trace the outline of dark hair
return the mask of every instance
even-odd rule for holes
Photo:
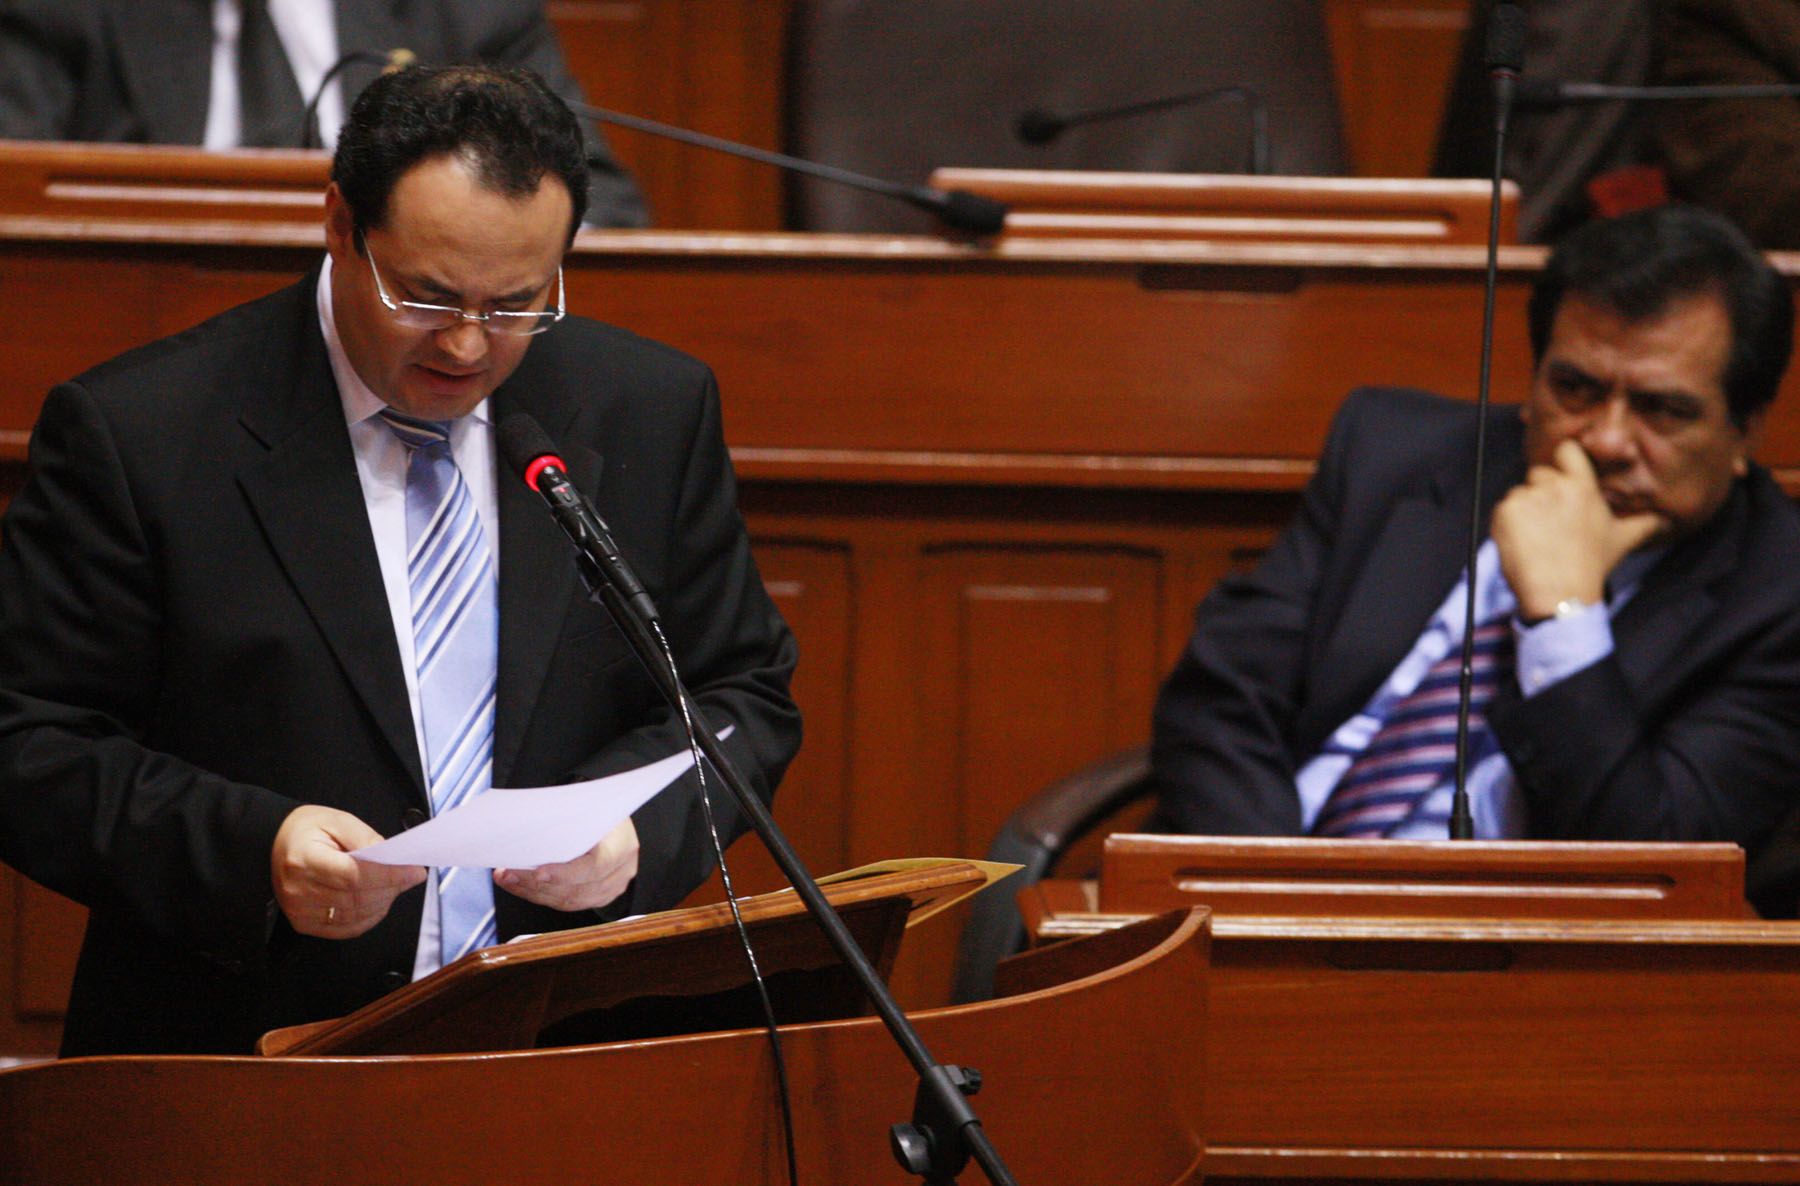
[[[530,70],[467,65],[441,68],[411,67],[377,77],[357,99],[340,134],[331,172],[360,232],[384,226],[390,195],[401,177],[422,160],[450,154],[465,160],[485,187],[508,197],[525,198],[535,193],[546,173],[557,175],[567,187],[573,204],[569,233],[571,241],[588,205],[588,172],[580,126],[568,106]]]
[[[1631,322],[1660,315],[1674,299],[1709,292],[1716,293],[1726,306],[1732,331],[1732,347],[1722,380],[1730,416],[1740,428],[1774,399],[1791,353],[1794,321],[1793,302],[1787,283],[1735,226],[1719,215],[1691,206],[1667,205],[1586,224],[1557,243],[1528,304],[1533,359],[1540,361],[1548,347],[1553,323],[1565,293],[1572,293]]]

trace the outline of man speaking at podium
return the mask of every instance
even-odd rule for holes
[[[1468,782],[1477,837],[1736,841],[1756,856],[1800,795],[1800,514],[1750,454],[1790,355],[1794,313],[1786,284],[1729,223],[1695,209],[1668,207],[1586,226],[1557,247],[1531,298],[1535,381],[1524,406],[1494,410],[1482,501],[1485,538],[1476,565],[1476,642]],[[1157,704],[1153,758],[1163,826],[1190,833],[1444,838],[1450,813],[1475,441],[1474,406],[1401,389],[1361,389],[1340,410],[1296,520],[1253,572],[1225,579],[1197,610],[1195,631]]]
[[[486,786],[547,786],[624,770],[684,750],[684,733],[606,615],[581,589],[572,551],[537,494],[496,464],[494,423],[528,412],[560,446],[575,482],[593,497],[658,606],[681,672],[749,784],[768,797],[798,745],[799,719],[787,691],[796,647],[757,574],[738,512],[711,372],[679,352],[564,313],[562,266],[588,192],[580,131],[568,108],[531,73],[461,67],[406,70],[374,81],[357,102],[338,146],[326,206],[327,259],[300,284],[105,364],[50,393],[32,441],[30,480],[9,509],[0,546],[0,858],[91,910],[65,1028],[64,1053],[248,1050],[266,1029],[343,1014],[482,944],[674,905],[710,871],[711,851],[692,774],[653,799],[582,858],[533,870],[426,870],[363,864],[346,855]],[[728,843],[739,817],[712,780],[714,808]]]

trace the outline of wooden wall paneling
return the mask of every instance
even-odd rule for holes
[[[728,437],[753,460],[764,444],[788,451],[884,451],[1045,456],[1054,465],[1101,450],[1109,457],[1173,459],[1151,482],[1168,482],[1183,459],[1228,458],[1299,462],[1296,469],[1264,469],[1270,485],[1290,485],[1304,474],[1344,391],[1355,383],[1453,381],[1444,389],[1472,395],[1480,334],[1480,290],[1407,269],[1161,264],[1114,267],[1013,261],[997,268],[972,260],[967,267],[902,257],[838,270],[828,259],[810,268],[758,267],[754,261],[608,277],[569,273],[570,304],[713,360],[721,375]],[[1524,314],[1526,274],[1503,274],[1497,319],[1496,400],[1522,397],[1529,379]],[[744,286],[753,275],[758,297],[746,303]],[[1294,443],[1311,441],[1301,461]]]
[[[61,1017],[86,921],[86,910],[69,900],[8,871],[16,883],[15,932],[20,942],[15,967],[14,1004],[18,1020],[32,1023]]]
[[[634,115],[667,119],[677,100],[678,84],[671,50],[678,46],[679,9],[672,0],[550,0],[545,7],[571,68],[590,103]],[[679,144],[606,125],[602,131],[620,161],[635,178],[645,196],[653,220],[680,216]]]
[[[849,549],[841,539],[820,545],[775,529],[758,535],[756,557],[771,596],[792,627],[800,646],[800,661],[791,690],[803,713],[803,747],[783,779],[776,815],[810,869],[819,874],[836,871],[849,864],[847,806],[842,795],[852,776],[848,721],[854,708],[849,684],[857,610]],[[775,876],[772,861],[766,887],[786,883]]]
[[[1199,503],[1207,518],[1192,527],[1193,541],[1171,560],[1161,612],[1159,673],[1171,671],[1192,632],[1195,608],[1225,575],[1251,570],[1290,519],[1299,502],[1296,496],[1234,498],[1214,496]]]
[[[1791,1095],[1774,1086],[1795,1067],[1795,979],[1800,951],[1787,927],[1751,923],[1422,921],[1385,919],[1368,921],[1247,919],[1216,922],[1208,1024],[1208,1101],[1209,1181],[1244,1177],[1344,1181],[1388,1176],[1434,1181],[1792,1181],[1797,1116]]]
[[[925,721],[937,743],[921,755],[921,772],[935,793],[916,808],[923,832],[966,853],[983,852],[1012,807],[1052,779],[1141,737],[1149,712],[1148,685],[1158,661],[1154,611],[1160,597],[1161,557],[1129,548],[1035,548],[1005,543],[953,543],[930,547],[924,556],[926,644],[918,677]]]
[[[549,0],[545,7],[569,65],[592,104],[640,113],[636,107],[666,99],[658,88],[667,86],[659,76],[669,74],[672,61],[658,56],[660,30],[666,43],[679,7],[665,0]]]
[[[8,309],[31,309],[32,324],[47,331],[15,335],[8,343],[4,386],[0,386],[0,455],[19,457],[44,396],[54,385],[131,348],[191,326],[228,306],[272,292],[294,279],[292,255],[262,260],[252,253],[194,248],[182,256],[131,247],[118,247],[118,266],[94,269],[91,259],[47,245],[37,250],[0,252],[0,300]]]
[[[56,383],[71,377],[70,358],[81,358],[88,366],[159,335],[159,278],[154,269],[111,268],[95,271],[82,261],[47,249],[0,255],[0,306],[16,312],[29,310],[31,323],[45,331],[12,335],[5,361],[5,383],[0,386],[0,422],[7,431],[4,440],[13,456],[22,456],[25,437],[48,390]]]
[[[849,686],[856,606],[849,549],[842,541],[819,542],[779,521],[750,518],[756,559],[770,596],[796,636],[801,660],[791,688],[803,715],[804,745],[782,781],[775,803],[774,816],[810,873],[822,875],[850,867],[846,788],[851,782],[849,734],[852,703]],[[778,889],[788,883],[758,838],[746,834],[728,853],[734,887],[740,895]],[[717,873],[689,897],[687,904],[723,900],[722,887]]]
[[[683,101],[675,122],[690,128],[772,150],[784,148],[785,40],[789,0],[687,0],[682,9],[680,61]],[[685,169],[681,221],[670,225],[776,230],[782,225],[783,173],[776,168],[690,147],[683,158]]]
[[[923,854],[918,845],[923,838],[916,813],[924,785],[919,773],[919,750],[932,742],[916,693],[916,664],[925,644],[925,629],[917,609],[923,592],[918,543],[904,528],[883,540],[866,529],[856,531],[851,573],[858,597],[855,650],[850,661],[852,782],[841,790],[848,802],[848,859],[851,863]]]
[[[1425,177],[1429,170],[1447,90],[1468,21],[1469,0],[1326,0],[1326,14],[1333,48],[1345,132],[1355,173],[1370,177]]]
[[[0,867],[0,1058],[54,1056],[60,1039],[61,1017],[84,924],[82,912],[74,904],[35,885],[10,868]]]
[[[1157,653],[1144,693],[1148,703],[1135,724],[1138,732],[1122,731],[1123,740],[1109,748],[1116,751],[1148,740],[1155,696],[1184,649],[1193,627],[1194,609],[1224,575],[1253,567],[1291,517],[1298,500],[1289,495],[1223,496],[1214,494],[1193,498],[1176,537],[1163,545],[1166,549],[1155,612]],[[1144,803],[1125,807],[1065,849],[1057,867],[1062,876],[1085,877],[1098,873],[1105,837],[1115,831],[1138,831],[1149,811]],[[1052,776],[1058,777],[1080,768],[1076,763]]]
[[[906,855],[981,855],[1007,813],[1039,786],[1083,762],[1142,740],[1168,648],[1161,624],[1174,620],[1186,636],[1186,591],[1173,591],[1168,574],[1227,567],[1240,549],[1260,547],[1287,514],[1292,497],[1282,493],[1230,498],[1230,514],[1248,516],[1247,528],[1226,524],[1210,493],[1144,497],[1118,492],[855,488],[750,481],[742,492],[748,520],[758,541],[802,538],[848,540],[853,604],[843,681],[850,687],[846,781],[783,787],[784,809],[845,819],[849,841],[843,865]],[[914,1007],[942,1003],[948,988],[961,914],[948,914],[909,937],[892,979],[901,999]],[[796,618],[804,673],[815,661],[806,618]]]
[[[913,812],[922,852],[935,856],[947,844],[953,854],[983,855],[1010,810],[1050,780],[1142,737],[1154,687],[1157,641],[1153,627],[1161,583],[1162,559],[1152,551],[1124,547],[1023,546],[998,541],[934,543],[921,554],[925,646],[914,674],[926,744],[920,749]],[[894,978],[910,1004],[925,1005],[946,1001],[953,976],[955,947],[970,905],[962,904],[951,923],[910,936]]]
[[[768,148],[779,148],[786,0],[554,0],[547,6],[573,70],[593,104]],[[644,190],[655,226],[775,230],[781,224],[780,177],[776,170],[636,131],[609,127],[605,135]]]
[[[293,253],[272,253],[265,257],[224,250],[200,248],[160,260],[155,269],[157,321],[155,337],[170,335],[190,327],[226,309],[273,293],[297,281],[295,264],[309,270],[320,263],[325,255],[322,232],[316,250],[302,250],[297,256]]]

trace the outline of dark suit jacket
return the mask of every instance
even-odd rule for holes
[[[278,825],[301,802],[341,807],[389,836],[429,812],[396,640],[346,427],[314,308],[314,279],[103,365],[50,393],[32,442],[32,476],[9,510],[0,551],[0,859],[92,910],[65,1028],[65,1051],[245,1050],[264,1029],[350,1011],[410,977],[424,893],[414,889],[365,937],[338,943],[297,936],[272,907],[268,856]],[[736,725],[725,747],[745,776],[767,798],[799,743],[799,717],[787,693],[795,644],[760,583],[739,518],[711,372],[687,356],[613,328],[573,318],[537,340],[490,404],[496,417],[528,410],[559,445],[658,604],[681,668],[713,726]],[[605,612],[583,594],[568,544],[534,493],[499,474],[501,624],[494,785],[541,785],[623,769],[681,749],[681,733]],[[638,812],[641,872],[614,914],[670,907],[701,881],[712,864],[691,776]],[[501,937],[596,922],[594,913],[561,914],[497,892]]]
[[[1520,184],[1519,235],[1522,242],[1550,243],[1594,214],[1586,188],[1593,178],[1615,168],[1643,163],[1648,156],[1643,111],[1657,104],[1605,103],[1513,112],[1507,134],[1505,175]],[[1534,80],[1640,85],[1647,83],[1652,66],[1652,27],[1656,0],[1535,0],[1523,6],[1527,15],[1526,74]],[[1486,60],[1491,0],[1468,6],[1470,17],[1440,120],[1432,170],[1433,176],[1486,178],[1492,172],[1495,142],[1493,84]]]
[[[1653,104],[1647,113],[1674,194],[1711,208],[1735,220],[1762,248],[1791,250],[1800,247],[1800,99],[1778,98],[1692,101]],[[1657,29],[1658,84],[1691,85],[1800,84],[1800,7],[1791,0],[1670,0],[1660,8]]]
[[[201,144],[208,109],[212,47],[211,0],[3,0],[0,4],[0,138],[184,144]],[[339,53],[410,48],[423,65],[443,65],[470,61],[532,68],[567,102],[585,102],[538,0],[335,0]],[[583,122],[590,162],[589,223],[639,227],[649,220],[637,188],[588,120]],[[347,107],[381,69],[361,62],[348,65],[340,75]]]
[[[1339,414],[1297,519],[1254,572],[1223,581],[1197,610],[1195,631],[1156,708],[1153,760],[1166,825],[1194,833],[1294,835],[1302,830],[1294,775],[1339,725],[1364,706],[1412,645],[1459,575],[1466,558],[1474,436],[1473,406],[1407,390],[1367,389],[1353,393]],[[1511,685],[1498,696],[1489,716],[1529,806],[1533,837],[1564,839],[1729,840],[1757,853],[1800,791],[1800,515],[1764,471],[1754,466],[1707,529],[1672,548],[1614,620],[1615,654],[1526,700]],[[1524,474],[1523,427],[1514,408],[1495,411],[1482,515]]]

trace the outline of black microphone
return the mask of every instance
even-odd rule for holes
[[[1266,105],[1259,92],[1247,87],[1234,85],[1214,88],[1112,107],[1062,114],[1035,107],[1024,111],[1015,121],[1014,129],[1018,139],[1027,144],[1037,146],[1050,143],[1070,127],[1218,100],[1230,100],[1243,103],[1248,111],[1250,124],[1251,174],[1264,175],[1270,172]]]
[[[566,466],[545,432],[532,415],[512,412],[498,426],[497,437],[503,460],[543,497],[557,521],[576,548],[591,591],[597,591],[602,581],[618,593],[647,624],[659,623],[658,610],[616,546],[609,528],[588,499],[577,490],[567,476]]]
[[[384,53],[365,50],[352,51],[339,57],[326,71],[306,104],[303,114],[301,148],[322,148],[322,136],[316,122],[317,108],[327,87],[335,77],[351,64],[362,63],[384,66],[384,72],[392,72],[412,65],[417,57],[411,49],[397,47]]]
[[[1473,824],[1467,785],[1467,767],[1474,652],[1477,559],[1481,540],[1482,500],[1490,396],[1502,182],[1506,130],[1518,80],[1524,65],[1528,23],[1523,9],[1512,0],[1498,0],[1491,14],[1486,45],[1486,64],[1492,83],[1495,102],[1495,138],[1477,406],[1477,427],[1470,526],[1466,551],[1466,587],[1455,753],[1454,785],[1448,835],[1453,840],[1473,839]]]
[[[1515,0],[1500,0],[1494,7],[1487,32],[1485,64],[1494,88],[1497,107],[1509,109],[1524,66],[1528,36],[1528,22],[1523,9]],[[1505,116],[1504,111],[1497,114],[1497,122]]]
[[[1800,84],[1642,85],[1619,85],[1554,81],[1534,79],[1521,81],[1518,87],[1517,104],[1520,110],[1547,110],[1567,106],[1608,102],[1633,101],[1793,98],[1800,97]]]
[[[1008,208],[1005,204],[964,190],[942,190],[926,185],[907,185],[755,147],[652,120],[585,104],[570,104],[579,113],[602,122],[701,147],[900,200],[934,215],[950,228],[976,235],[994,235],[1003,230]]]

